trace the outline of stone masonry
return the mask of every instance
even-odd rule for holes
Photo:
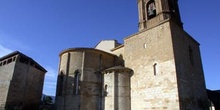
[[[177,0],[138,0],[139,24],[139,32],[125,38],[124,40],[124,44],[119,45],[115,40],[103,40],[94,48],[74,48],[65,50],[60,53],[60,60],[58,82],[57,86],[56,109],[59,110],[137,110],[208,110],[208,102],[204,77],[199,46],[199,43],[184,31],[181,20]]]
[[[0,59],[0,75],[1,73],[0,82],[0,110],[38,110],[38,107],[40,103],[42,93],[44,78],[46,72],[47,71],[32,59],[21,53],[17,51],[12,53],[1,58]]]

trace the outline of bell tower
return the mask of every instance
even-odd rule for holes
[[[176,22],[176,24],[182,27],[182,24],[179,11],[178,4],[178,0],[138,0],[138,4],[139,18],[139,31],[143,30],[144,29],[148,29],[152,27],[156,26],[161,23],[162,23],[167,20],[172,20]]]
[[[124,39],[124,51],[123,55],[125,67],[133,69],[133,74],[130,79],[131,93],[131,110],[208,110],[206,89],[203,70],[199,46],[200,45],[194,38],[184,31],[182,23],[180,16],[178,5],[178,0],[138,0],[139,20],[139,32],[136,33]]]

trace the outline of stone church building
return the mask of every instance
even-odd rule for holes
[[[180,16],[178,4],[178,0],[138,0],[139,22],[139,32],[133,34],[124,38],[124,44],[120,44],[114,40],[103,40],[94,48],[72,48],[64,50],[60,53],[60,58],[56,97],[56,109],[59,110],[207,110],[207,95],[199,46],[200,44],[187,33],[184,31]]]

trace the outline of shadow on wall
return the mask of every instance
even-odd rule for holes
[[[130,93],[125,96],[122,91],[130,90],[130,83],[130,79],[127,81],[126,78],[129,77],[129,79],[133,74],[133,72],[128,74],[129,75],[124,76],[124,74],[122,73],[114,75],[112,76],[116,76],[114,81],[116,82],[113,82],[119,86],[114,86],[114,92],[115,96],[108,96],[109,94],[108,88],[112,90],[112,84],[110,88],[105,82],[104,84],[104,74],[97,72],[92,71],[91,73],[85,73],[83,77],[83,82],[80,77],[82,77],[81,72],[76,70],[73,74],[66,76],[61,70],[61,72],[58,77],[57,88],[56,101],[56,105],[55,105],[57,110],[63,110],[63,109],[68,107],[70,109],[76,110],[81,109],[85,110],[89,109],[94,110],[104,110],[105,106],[105,102],[108,98],[109,101],[109,98],[114,99],[114,106],[118,108],[122,103],[121,99],[123,99],[123,102],[126,102],[126,107],[123,106],[123,108],[129,108],[130,104]],[[127,87],[122,86],[124,85],[123,81],[128,82]],[[124,71],[128,71],[127,69],[123,67]],[[114,73],[109,73],[108,75],[112,74],[116,74]],[[120,75],[120,79],[119,77],[118,75]],[[110,77],[108,78],[112,78],[114,77]],[[108,97],[107,99],[105,98]],[[69,104],[72,103],[71,105]]]
[[[70,109],[78,110],[79,109],[79,105],[80,97],[79,99],[78,94],[75,93],[75,84],[73,84],[73,83],[75,79],[74,77],[66,76],[62,70],[61,72],[58,76],[57,85],[56,93],[55,104],[55,109],[58,110],[64,110],[67,105],[67,102],[68,104],[71,99],[71,103],[75,103],[74,104],[69,106]],[[67,99],[68,98],[65,98],[69,96],[72,96]],[[80,91],[78,88],[78,92]]]
[[[40,101],[41,91],[39,93],[39,89],[34,88],[35,85],[31,83],[27,82],[31,80],[22,80],[23,76],[21,75],[13,75],[12,79],[9,86],[7,98],[4,109],[0,109],[1,110],[39,110]]]
[[[62,110],[67,107],[68,107],[71,109],[77,110],[80,109],[85,109],[84,107],[90,107],[86,109],[91,109],[101,108],[101,90],[102,86],[101,79],[101,74],[95,73],[91,73],[93,76],[94,74],[93,78],[96,76],[97,81],[91,81],[93,80],[86,81],[82,81],[80,80],[81,74],[79,70],[76,70],[73,74],[66,76],[62,71],[58,77],[57,85],[55,106],[57,110]],[[82,106],[81,103],[82,100],[84,104]],[[70,103],[74,103],[73,105],[69,105]],[[84,100],[81,99],[83,96]],[[86,78],[90,78],[92,77],[88,77]]]

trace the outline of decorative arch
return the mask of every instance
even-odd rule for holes
[[[168,0],[169,9],[172,16],[173,14],[174,16],[176,9],[175,11],[174,2],[173,4],[172,0]]]
[[[80,94],[79,93],[79,83],[80,73],[78,69],[76,71],[75,69],[74,76],[74,82],[73,93],[76,95]]]
[[[61,96],[63,91],[63,87],[64,77],[64,71],[61,71],[58,77],[58,85],[57,89],[58,87],[57,92],[57,96]]]
[[[156,7],[155,0],[152,0],[148,1],[146,5],[147,15],[147,19],[151,19],[155,17],[156,17]]]

